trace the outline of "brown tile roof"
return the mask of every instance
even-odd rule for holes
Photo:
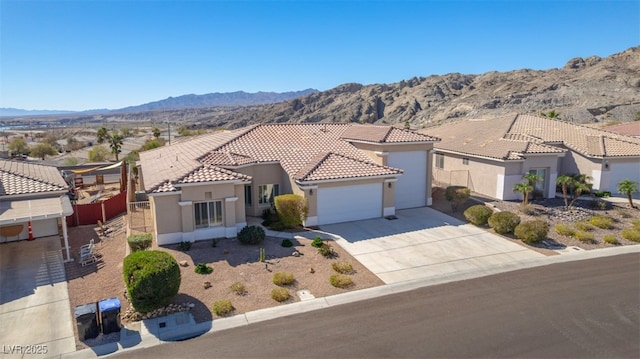
[[[370,177],[390,175],[396,175],[402,173],[402,170],[379,165],[368,161],[364,161],[355,159],[334,153],[328,153],[317,156],[320,158],[315,158],[308,164],[315,164],[310,168],[302,168],[293,178],[301,181],[316,181],[326,179],[340,179],[349,178]]]
[[[342,139],[370,142],[381,143],[421,142],[436,142],[440,139],[428,135],[408,130],[387,126],[363,125],[352,125],[343,132]]]
[[[166,182],[178,185],[178,181],[198,169],[202,165],[231,169],[246,164],[265,162],[278,162],[291,178],[305,181],[363,177],[399,174],[399,170],[380,166],[375,163],[345,138],[380,143],[422,142],[427,143],[438,141],[437,138],[411,131],[383,126],[344,124],[270,124],[259,125],[233,131],[228,131],[195,137],[191,140],[158,149],[141,153],[140,158],[146,190],[175,190],[174,186],[167,186]]]
[[[565,152],[555,145],[562,144],[570,149],[587,156],[603,157],[640,156],[640,139],[614,133],[583,125],[552,119],[530,115],[512,115],[488,120],[467,120],[425,129],[431,134],[442,138],[442,142],[435,145],[436,148],[474,155],[500,159],[518,159],[528,153],[550,154]]]
[[[197,168],[185,176],[179,179],[171,181],[166,181],[155,187],[153,191],[155,193],[176,191],[180,184],[211,182],[223,181],[244,180],[251,180],[250,176],[245,175],[221,168],[213,166],[205,165]]]
[[[31,194],[62,191],[68,190],[68,185],[64,180],[57,168],[52,166],[48,166],[21,161],[16,161],[0,160],[0,195],[12,195]]]
[[[636,137],[640,137],[640,121],[635,121],[633,122],[603,127],[600,129],[628,136]]]

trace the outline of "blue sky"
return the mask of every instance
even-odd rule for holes
[[[242,91],[292,91],[310,88],[326,90],[347,82],[371,83],[391,83],[417,76],[439,75],[454,72],[470,74],[526,68],[543,69],[562,67],[570,58],[597,55],[603,57],[640,45],[640,1],[603,0],[599,1],[239,1],[28,1],[0,0],[0,107],[77,110],[125,107],[185,94]]]

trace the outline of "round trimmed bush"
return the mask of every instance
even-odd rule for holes
[[[151,247],[152,243],[152,233],[141,233],[139,234],[129,235],[131,236],[127,237],[127,241],[132,252],[142,251],[146,250]]]
[[[558,224],[554,226],[555,231],[559,234],[563,236],[569,237],[573,237],[575,235],[576,231],[575,229],[570,226],[566,224]]]
[[[595,242],[595,238],[594,234],[589,232],[583,231],[578,231],[574,233],[574,238],[584,243],[591,243]]]
[[[596,216],[591,217],[589,221],[590,224],[596,227],[603,229],[609,229],[613,228],[614,221],[613,218],[605,216],[598,215],[594,215]]]
[[[245,244],[257,244],[263,241],[266,235],[264,229],[258,226],[246,226],[238,233],[237,237],[240,243]]]
[[[279,286],[284,286],[293,284],[294,280],[294,277],[292,273],[286,272],[275,272],[272,279],[273,283]]]
[[[515,228],[520,222],[520,217],[516,214],[512,212],[504,211],[494,213],[489,217],[488,222],[489,227],[494,229],[496,233],[500,234],[504,234],[511,233],[515,230]]]
[[[350,263],[343,261],[336,261],[338,262],[333,262],[332,265],[333,270],[337,272],[338,273],[344,274],[348,274],[353,273],[353,267]]]
[[[172,255],[166,252],[153,250],[155,251],[140,251],[132,253],[125,258],[123,262],[123,278],[127,289],[128,297],[135,310],[141,313],[146,313],[167,306],[178,292],[181,281],[181,277],[179,265]]]
[[[523,222],[516,226],[514,233],[517,238],[528,244],[540,242],[546,238],[549,230],[549,226],[546,222],[539,220],[534,220]]]
[[[611,234],[608,234],[603,237],[604,242],[610,244],[614,245],[618,245],[619,243],[619,242],[616,236]]]
[[[636,242],[640,242],[640,229],[634,227],[632,228],[627,228],[621,231],[621,236],[626,239],[632,241]]]
[[[216,315],[221,316],[223,316],[231,312],[235,309],[232,304],[230,300],[219,300],[213,303],[213,311]]]
[[[278,288],[274,288],[271,292],[271,298],[279,302],[283,302],[289,299],[291,295],[290,296],[290,292],[285,288],[279,287]]]
[[[354,283],[353,282],[350,276],[343,274],[334,274],[332,275],[331,275],[329,280],[331,285],[338,288],[346,288],[352,285]]]
[[[493,211],[488,207],[484,205],[474,205],[465,210],[463,214],[468,221],[475,225],[479,226],[486,225],[490,216],[492,215]]]

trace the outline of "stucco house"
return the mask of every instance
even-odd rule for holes
[[[0,160],[0,243],[29,239],[35,240],[39,238],[61,234],[64,240],[66,253],[66,260],[71,260],[69,250],[66,217],[74,213],[68,195],[69,187],[56,167],[42,165],[24,161],[6,160]]]
[[[309,209],[304,225],[312,226],[394,215],[396,210],[431,205],[431,151],[438,138],[394,127],[350,124],[265,124],[229,131],[223,131],[195,137],[172,145],[141,153],[138,167],[141,188],[147,193],[154,220],[154,233],[159,245],[210,238],[233,237],[247,224],[246,216],[260,216],[265,209],[271,207],[275,195],[291,193],[301,195],[307,200]]]
[[[471,188],[474,192],[498,199],[511,200],[520,198],[520,194],[513,192],[513,186],[522,180],[523,174],[532,172],[540,175],[544,180],[535,186],[547,199],[556,195],[555,181],[558,176],[568,174],[585,174],[591,177],[593,188],[600,191],[610,191],[613,196],[617,194],[617,183],[626,178],[640,182],[640,139],[596,128],[555,119],[528,115],[518,114],[492,119],[482,119],[461,121],[424,129],[431,135],[440,137],[442,141],[435,145],[434,162],[434,180],[442,185],[462,185]]]

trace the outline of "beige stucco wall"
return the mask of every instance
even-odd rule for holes
[[[445,156],[443,169],[435,168],[435,157],[438,152],[436,151],[432,157],[434,176],[436,183],[445,187],[450,185],[465,186],[469,188],[474,192],[496,198],[497,194],[497,176],[505,176],[505,166],[504,162],[447,153],[441,153]],[[468,165],[463,164],[463,158],[469,158]]]
[[[180,199],[179,193],[174,195],[153,195],[149,197],[151,208],[154,218],[154,234],[157,239],[159,234],[181,232],[182,232],[182,212],[181,207],[177,204]]]
[[[362,143],[352,142],[353,145],[364,153],[376,164],[387,166],[387,156],[384,155],[385,152],[396,152],[419,151],[430,151],[433,147],[433,143],[405,144],[382,144]]]
[[[280,188],[280,194],[292,193],[292,188],[288,176],[279,163],[268,163],[264,164],[257,164],[236,169],[235,171],[252,177],[251,189],[252,193],[252,202],[251,206],[246,206],[245,211],[246,215],[253,216],[261,216],[264,209],[269,207],[269,205],[259,205],[258,200],[258,186],[269,184],[278,184]],[[240,204],[245,205],[244,199]]]

